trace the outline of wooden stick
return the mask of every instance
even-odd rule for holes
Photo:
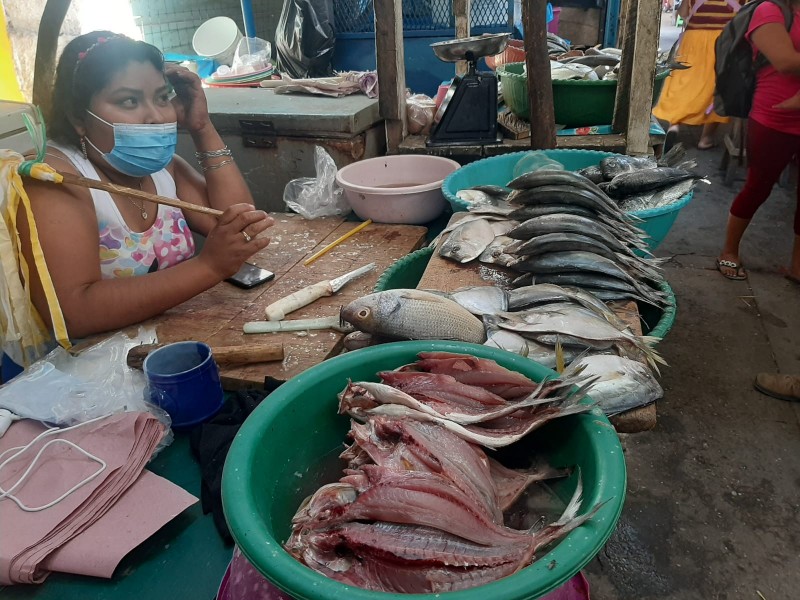
[[[372,219],[368,219],[348,232],[326,246],[314,254],[305,261],[303,266],[307,266],[336,246],[366,227],[372,223]]]
[[[114,184],[71,174],[58,172],[63,179],[62,183],[101,190],[159,204],[175,207],[184,210],[198,212],[214,216],[221,216],[223,211],[174,199]]]

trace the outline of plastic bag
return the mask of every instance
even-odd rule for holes
[[[287,72],[293,79],[304,78],[324,77],[332,74],[331,63],[335,42],[334,17],[332,0],[285,0],[276,33],[276,45],[277,55],[281,70]]]
[[[532,151],[525,154],[516,164],[513,170],[513,177],[515,178],[526,173],[544,169],[557,170],[565,170],[564,165],[557,161],[548,157],[547,155],[539,151]]]
[[[348,214],[351,210],[343,191],[337,184],[335,179],[337,168],[332,158],[321,146],[315,146],[316,178],[305,177],[292,180],[286,185],[283,196],[285,204],[292,210],[300,214],[307,219],[329,216],[342,216]]]
[[[231,66],[224,65],[220,65],[214,74],[221,77],[240,76],[263,71],[271,66],[271,44],[260,38],[242,38],[238,44]]]
[[[428,96],[423,94],[415,94],[407,97],[407,111],[408,129],[410,134],[415,135],[419,134],[426,135],[430,132],[436,111],[436,102]]]
[[[0,407],[24,418],[30,418],[57,426],[70,426],[99,417],[120,412],[151,412],[169,430],[171,423],[169,415],[160,408],[145,401],[146,380],[143,373],[127,366],[127,351],[140,343],[151,343],[156,335],[153,331],[141,331],[133,340],[120,332],[74,357],[59,346],[12,380],[0,387]],[[158,447],[163,448],[171,442],[172,437],[169,433]]]

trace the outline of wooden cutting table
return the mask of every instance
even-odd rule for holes
[[[494,285],[505,288],[511,288],[510,283],[519,273],[507,268],[475,261],[463,265],[443,258],[439,255],[437,246],[417,287],[419,289],[429,289],[449,292],[461,287],[484,285]],[[619,433],[633,433],[652,429],[656,423],[656,405],[654,403],[647,406],[631,410],[612,417],[611,421]],[[609,305],[637,336],[642,334],[640,315],[635,302],[616,302]],[[461,212],[453,215],[450,224],[454,223],[469,213]],[[446,239],[444,235],[439,245]]]
[[[357,225],[340,217],[308,220],[291,213],[272,213],[276,224],[268,231],[272,241],[268,247],[253,257],[249,261],[275,273],[275,279],[250,290],[244,290],[224,282],[159,316],[124,330],[130,337],[137,334],[139,327],[155,327],[159,343],[189,340],[203,341],[212,346],[233,346],[247,344],[281,343],[284,347],[285,357],[283,361],[219,368],[225,390],[245,389],[263,386],[265,376],[286,380],[329,357],[340,353],[344,333],[332,330],[244,335],[242,328],[247,321],[265,320],[264,309],[271,303],[305,286],[337,277],[371,262],[378,264],[375,270],[349,283],[335,295],[322,298],[307,306],[288,315],[287,319],[313,318],[337,315],[342,305],[371,292],[380,274],[394,262],[423,244],[428,229],[417,226],[372,224],[334,248],[307,267],[302,264],[304,260]]]

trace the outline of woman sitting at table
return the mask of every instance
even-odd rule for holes
[[[236,273],[244,261],[267,246],[270,239],[258,236],[273,223],[264,211],[255,210],[250,193],[232,155],[210,121],[205,97],[198,77],[187,69],[165,64],[161,52],[153,46],[102,30],[77,37],[64,48],[57,69],[51,112],[46,121],[52,142],[48,147],[47,163],[59,171],[80,175],[224,211],[220,218],[83,187],[26,181],[41,244],[70,337],[77,338],[128,326],[159,314],[212,287]],[[174,153],[179,125],[191,135],[203,176]],[[52,327],[43,286],[31,268],[31,294],[34,305],[47,324]],[[28,264],[33,264],[27,224],[20,211],[20,230]],[[201,252],[196,255],[191,231],[207,236]]]

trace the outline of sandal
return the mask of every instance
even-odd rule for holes
[[[733,261],[716,259],[716,266],[717,268],[723,276],[731,280],[747,280],[747,274],[742,265]],[[725,268],[735,269],[735,274],[729,274],[722,270]]]

